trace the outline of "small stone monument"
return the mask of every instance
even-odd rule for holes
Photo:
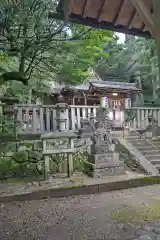
[[[121,174],[124,172],[124,168],[120,166],[119,155],[115,150],[115,146],[113,142],[112,143],[111,135],[110,131],[111,131],[110,125],[108,117],[108,112],[107,108],[102,108],[102,107],[97,110],[95,127],[95,131],[93,135],[93,141],[91,149],[91,153],[93,158],[95,168],[94,171],[94,177],[99,177],[110,176],[114,175]]]

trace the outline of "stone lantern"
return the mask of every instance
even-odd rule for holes
[[[64,131],[69,130],[69,105],[65,103],[57,103],[55,106],[56,113],[56,117],[57,127],[58,131]]]

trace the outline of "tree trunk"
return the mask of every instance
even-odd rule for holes
[[[32,102],[32,87],[29,91],[28,102],[28,104],[31,104]]]

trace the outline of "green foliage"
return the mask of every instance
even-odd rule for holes
[[[50,90],[47,82],[54,81],[69,83],[73,83],[82,82],[88,74],[87,70],[89,66],[94,64],[95,59],[100,56],[107,56],[107,52],[103,51],[105,45],[112,40],[112,34],[111,32],[98,29],[92,29],[85,26],[72,24],[53,19],[48,19],[48,15],[50,11],[55,12],[57,5],[57,1],[49,0],[45,1],[41,0],[31,0],[29,1],[23,0],[19,2],[2,0],[0,4],[0,20],[3,30],[0,34],[0,49],[2,49],[0,53],[0,85],[5,84],[6,88],[11,88],[14,95],[22,102],[31,102],[34,98],[32,91],[46,91],[46,85],[48,88],[48,93]],[[5,92],[2,89],[2,96]],[[10,80],[15,80],[15,82],[10,82]],[[26,84],[24,87],[22,83]]]
[[[88,27],[84,27],[84,31],[87,33],[82,37],[82,39],[64,42],[61,46],[61,51],[59,55],[56,59],[56,62],[59,66],[59,71],[57,75],[57,76],[60,82],[61,81],[74,84],[75,83],[84,81],[88,74],[88,67],[94,64],[97,57],[103,55],[107,56],[108,54],[104,52],[104,47],[106,43],[112,40],[112,36],[111,32],[102,30],[100,29],[89,29]],[[72,31],[72,26],[71,29]]]
[[[26,152],[17,152],[13,154],[12,159],[14,159],[15,162],[20,163],[26,162],[28,159],[28,153]]]
[[[125,122],[128,122],[133,120],[136,116],[136,112],[132,109],[126,109],[125,112]]]
[[[97,58],[97,61],[95,65],[95,69],[100,76],[102,77],[111,75],[119,78],[119,81],[131,82],[135,80],[131,78],[133,74],[139,73],[140,77],[140,80],[136,82],[138,88],[142,88],[142,92],[144,96],[145,102],[156,102],[159,97],[159,81],[158,64],[156,50],[156,44],[154,40],[145,39],[139,38],[133,38],[123,44],[118,44],[116,39],[111,43],[107,45],[108,56],[106,57],[100,56],[102,57]]]
[[[90,158],[88,153],[87,148],[79,150],[76,154],[75,154],[73,158],[74,166],[74,170],[76,170],[84,173],[91,177],[93,176],[93,165],[89,162],[89,158]]]
[[[55,154],[57,155],[53,155],[51,159],[52,160],[51,167],[51,171],[54,172],[59,172],[57,173],[61,172],[61,168],[64,167],[65,164],[67,164],[67,155],[65,154]]]

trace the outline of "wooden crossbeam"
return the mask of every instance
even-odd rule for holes
[[[141,18],[142,20],[145,24],[149,30],[153,37],[154,33],[154,23],[153,18],[151,13],[146,5],[143,0],[130,0],[133,5],[135,8],[137,12]]]

